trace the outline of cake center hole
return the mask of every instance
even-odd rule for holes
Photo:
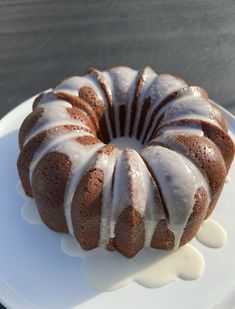
[[[134,138],[126,137],[119,137],[111,140],[111,143],[115,145],[118,149],[123,150],[126,148],[130,148],[136,150],[138,152],[142,150],[144,146],[141,142]]]

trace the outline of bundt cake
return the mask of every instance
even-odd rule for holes
[[[19,134],[20,153],[18,159],[18,169],[21,181],[26,194],[35,199],[41,218],[48,227],[55,231],[71,234],[77,239],[83,249],[88,250],[100,246],[110,250],[117,250],[127,257],[131,257],[144,247],[167,249],[175,249],[191,240],[195,235],[204,219],[210,215],[214,208],[221,192],[234,155],[234,145],[228,134],[227,124],[223,113],[208,97],[206,91],[201,88],[189,86],[181,78],[165,74],[158,75],[148,66],[141,73],[127,67],[116,67],[103,72],[90,68],[84,77],[71,77],[62,82],[52,90],[40,94],[33,103],[33,110],[22,123]]]

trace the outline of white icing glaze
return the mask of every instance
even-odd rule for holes
[[[69,139],[71,139],[84,136],[88,136],[92,135],[88,132],[79,130],[80,131],[77,130],[70,132],[69,133],[61,131],[58,135],[58,133],[52,134],[48,134],[47,137],[42,143],[35,153],[30,165],[30,179],[32,179],[33,172],[36,167],[38,163],[46,154],[52,150],[59,144],[60,144]]]
[[[164,130],[161,135],[158,136],[151,141],[154,141],[159,142],[167,145],[171,147],[172,150],[173,148],[175,152],[179,152],[184,157],[183,152],[187,157],[188,149],[184,144],[179,142],[176,138],[177,136],[190,134],[195,136],[203,136],[204,134],[202,130],[193,128],[188,128],[187,134],[184,130]],[[204,173],[201,172],[201,179],[204,179],[204,183],[203,188],[206,189],[208,199],[208,203],[210,203],[211,197],[212,196],[211,189],[209,185],[208,180]],[[195,164],[195,169],[197,169],[199,174],[200,174],[200,170]],[[193,159],[192,162],[193,166],[194,164]]]
[[[182,80],[175,77],[171,75],[165,74],[161,74],[156,77],[148,91],[147,90],[146,97],[151,97],[151,105],[148,112],[146,116],[145,125],[142,131],[140,138],[141,142],[144,137],[146,133],[147,127],[148,124],[153,113],[155,109],[166,97],[172,93],[181,89],[182,88],[187,86],[187,84]]]
[[[167,130],[163,130],[161,133],[151,140],[151,144],[153,142],[163,143],[169,146],[176,151],[180,152],[180,150],[184,150],[185,154],[187,154],[188,150],[183,143],[180,143],[176,138],[181,135],[203,136],[204,136],[204,134],[202,130],[193,128],[189,128],[181,127],[183,128],[178,127],[175,129],[170,127],[165,129]],[[211,190],[207,191],[210,192],[210,191]]]
[[[117,161],[115,172],[113,190],[113,195],[112,206],[110,216],[110,231],[109,237],[114,238],[115,236],[115,230],[116,222],[119,216],[124,209],[126,207],[130,205],[138,212],[145,222],[145,229],[146,233],[145,242],[146,247],[150,245],[153,234],[158,221],[165,217],[163,212],[154,199],[153,183],[151,177],[151,176],[139,154],[133,149],[128,148],[121,152],[119,150],[119,157]]]
[[[209,197],[209,189],[208,184],[199,169],[192,164],[187,158],[169,149],[158,146],[150,146],[143,149],[141,156],[147,161],[158,180],[169,215],[169,227],[174,234],[175,242],[175,248],[178,248],[180,240],[184,230],[184,228],[192,211],[194,204],[194,197],[197,190],[202,186],[206,191]]]
[[[64,209],[67,226],[70,234],[74,236],[73,228],[71,211],[71,207],[74,194],[76,189],[83,174],[91,163],[91,160],[97,151],[101,149],[105,145],[102,143],[91,145],[83,145],[74,140],[70,139],[63,142],[63,144],[58,144],[55,150],[60,153],[66,154],[69,158],[72,165],[71,168],[71,173],[70,177],[67,182],[64,200]]]
[[[109,155],[101,154],[98,158],[95,167],[100,169],[103,170],[104,174],[103,186],[102,201],[101,219],[100,222],[100,239],[99,244],[101,247],[105,247],[108,242],[110,237],[109,228],[110,223],[112,220],[110,212],[110,206],[112,202],[112,179],[115,165],[116,161],[117,151],[115,148],[111,155]]]
[[[61,238],[61,249],[68,255],[74,257],[78,257],[82,258],[84,257],[86,253],[85,252],[80,246],[77,240],[72,235],[66,234]]]
[[[229,175],[227,175],[225,181],[225,183],[229,183],[231,180],[231,176]]]
[[[57,100],[55,101],[51,101],[54,103],[47,103],[42,114],[42,115],[37,122],[35,127],[40,126],[43,124],[44,125],[45,123],[58,121],[58,119],[61,120],[66,120],[71,119],[71,117],[68,113],[66,109],[72,107],[70,106],[72,105],[65,101],[61,101]],[[52,105],[55,103],[56,107]]]
[[[161,133],[161,129],[159,132],[159,135],[163,134],[164,135],[189,135],[204,136],[204,133],[200,124],[193,123],[187,126],[175,126],[165,127],[163,131]],[[155,138],[151,140],[152,141],[156,140],[155,139]]]
[[[25,144],[35,136],[43,131],[53,128],[61,126],[66,126],[71,125],[76,126],[80,126],[84,128],[89,129],[81,120],[72,118],[67,111],[68,105],[71,105],[66,102],[57,100],[56,105],[52,104],[47,104],[47,105],[43,112],[41,116],[35,124],[32,129],[26,137],[25,140],[24,144]]]
[[[81,76],[75,76],[68,78],[61,82],[54,90],[56,92],[63,92],[73,96],[78,96],[80,88],[81,88],[84,86],[91,86],[91,85],[90,81],[87,80],[87,76],[79,77]],[[92,86],[94,86],[93,84]]]
[[[137,101],[136,109],[136,113],[133,130],[133,136],[137,136],[137,131],[140,119],[140,117],[145,98],[147,98],[148,91],[150,87],[154,81],[157,76],[157,74],[149,67],[144,68],[143,77],[144,82],[142,87],[141,90],[139,97]]]
[[[78,243],[74,242],[73,238],[66,235],[62,238],[61,247],[65,253],[72,256],[81,258],[81,273],[86,283],[91,287],[101,291],[111,291],[122,287],[135,281],[137,283],[145,287],[154,288],[162,286],[174,281],[178,277],[184,280],[195,280],[201,275],[204,269],[204,259],[198,250],[190,245],[186,245],[175,251],[167,251],[148,248],[142,250],[136,255],[134,259],[128,259],[117,252],[109,252],[101,248],[98,248],[88,252],[84,251],[79,247]]]
[[[72,106],[69,102],[62,100],[51,100],[53,101],[48,101],[44,103],[43,103],[40,101],[38,102],[37,107],[45,109],[49,107],[53,108],[58,107],[64,106],[66,108],[71,108]],[[61,102],[63,102],[62,106],[61,103]]]
[[[140,163],[139,155],[135,151],[128,148],[123,151],[119,151],[116,165],[115,170],[113,188],[113,196],[110,214],[111,217],[110,222],[110,237],[113,238],[115,237],[115,227],[117,219],[124,209],[126,207],[132,205],[142,216],[146,206],[147,199],[146,192],[147,194],[146,186],[145,179],[140,168],[139,164],[142,164],[142,167],[145,168],[143,162]],[[139,184],[141,187],[136,188]],[[140,179],[137,178],[140,177]]]
[[[160,219],[159,217],[159,220],[155,219],[156,220],[150,220],[146,219],[146,216],[144,220],[145,224],[145,242],[144,247],[146,248],[151,247],[151,244],[152,240],[156,227],[157,221],[161,220]]]
[[[112,108],[114,112],[114,122],[116,134],[116,136],[120,136],[120,132],[119,115],[119,102],[115,91],[114,90],[114,86],[112,76],[110,72],[106,71],[102,72],[106,87],[106,90],[109,94],[112,99]],[[113,131],[111,136],[113,137]]]
[[[126,149],[126,153],[128,165],[129,167],[127,171],[127,176],[129,180],[129,187],[131,198],[132,203],[131,204],[142,217],[144,216],[148,202],[149,196],[153,194],[153,189],[152,191],[151,184],[150,175],[143,161],[139,155],[135,150],[131,149]]]
[[[144,220],[145,226],[145,247],[149,247],[156,227],[160,219],[166,219],[165,215],[160,205],[156,205],[156,200],[154,197],[154,190],[153,186],[154,184],[150,174],[147,168],[139,154],[135,151],[129,148],[126,152],[129,168],[127,174],[129,181],[129,188],[131,200],[131,204],[134,209],[139,213]]]
[[[29,223],[39,225],[37,224],[42,224],[42,220],[39,214],[38,209],[34,200],[30,198],[28,198],[23,206],[21,210],[21,214],[24,219]]]
[[[109,109],[106,97],[98,81],[92,74],[88,74],[82,77],[77,76],[69,78],[64,81],[55,88],[55,91],[61,91],[74,96],[78,96],[79,92],[79,91],[82,87],[87,86],[91,87],[95,92],[98,97],[99,101],[103,106],[104,109],[107,126],[108,128],[109,136],[112,136],[112,132],[111,127],[108,111]]]
[[[223,246],[225,244],[227,237],[227,235],[224,229],[217,222],[212,219],[209,218],[203,222],[196,236],[197,240],[201,242],[203,244],[209,247],[215,248],[219,248]]]
[[[38,128],[25,138],[24,146],[25,145],[31,140],[31,139],[35,137],[42,132],[45,131],[58,127],[67,126],[78,126],[82,128],[87,129],[89,130],[90,129],[81,122],[77,120],[75,121],[70,120],[72,121],[64,122],[66,121],[60,121],[52,123],[48,123],[43,126],[42,126]],[[89,131],[88,133],[87,131],[87,135],[90,135]]]
[[[203,98],[199,97],[196,97],[192,95],[187,95],[172,100],[171,103],[163,107],[158,114],[157,120],[158,119],[159,119],[164,112],[164,120],[167,121],[174,120],[182,117],[183,116],[187,117],[188,116],[192,115],[196,117],[197,115],[200,116],[211,119],[211,113],[212,109],[211,106],[208,101]]]
[[[144,217],[145,225],[145,247],[150,247],[154,232],[156,227],[158,223],[161,219],[166,219],[166,216],[162,208],[162,205],[158,205],[158,202],[155,196],[156,192],[154,192],[156,184],[152,178],[148,171],[147,176],[148,174],[148,180],[152,183],[149,185],[150,191],[148,195],[148,202],[145,213]]]
[[[182,88],[183,87],[187,86],[187,85],[184,81],[173,76],[168,74],[160,74],[162,75],[158,75],[151,87],[147,95],[150,96],[155,105],[155,106],[159,103],[170,94]]]
[[[120,67],[122,66],[111,69],[109,73],[110,77],[108,80],[110,84],[110,78],[112,81],[111,85],[112,89],[113,103],[115,107],[115,120],[117,132],[117,136],[120,136],[120,120],[119,122],[120,115],[120,111],[119,106],[124,105],[126,109],[126,116],[125,133],[129,132],[129,128],[128,124],[130,123],[130,111],[131,105],[133,101],[136,88],[137,79],[138,71],[136,71],[127,67]],[[115,85],[115,87],[112,86]]]
[[[136,139],[135,138],[123,137],[119,137],[111,140],[110,143],[116,145],[116,147],[120,150],[124,150],[126,148],[130,148],[135,150],[139,152],[139,151],[143,149],[144,146]]]
[[[45,108],[53,106],[57,106],[72,107],[72,105],[68,102],[64,100],[58,99],[55,92],[53,91],[50,91],[43,93],[39,100],[37,102],[36,106],[41,108]]]
[[[185,119],[189,119],[202,120],[217,125],[219,124],[211,118],[211,110],[212,112],[211,106],[208,101],[200,97],[196,97],[192,95],[188,95],[175,99],[173,99],[170,104],[166,104],[159,112],[157,116],[155,122],[164,114],[163,118],[161,121],[161,126],[169,122]],[[154,124],[149,131],[147,137],[147,141],[152,134],[154,129]]]
[[[203,131],[199,130],[191,129],[188,130],[166,130],[162,131],[162,133],[158,135],[154,138],[151,140],[150,145],[152,142],[163,143],[164,145],[171,146],[169,147],[175,151],[173,152],[179,152],[182,157],[184,152],[185,156],[187,156],[188,150],[186,146],[184,144],[177,140],[177,137],[184,135],[199,136],[204,136]],[[181,153],[183,149],[183,151],[182,155]]]
[[[25,194],[24,190],[22,186],[21,182],[20,180],[17,184],[16,188],[16,192],[22,197],[25,198],[26,195]]]
[[[50,90],[47,91],[41,94],[40,98],[37,98],[37,102],[36,106],[39,107],[40,107],[42,103],[43,104],[47,105],[47,103],[50,104],[50,102],[57,101],[57,97],[55,92]]]
[[[135,105],[136,103],[136,112],[134,116],[134,119],[132,135],[136,136],[135,135],[136,129],[135,126],[137,127],[136,120],[139,115],[139,111],[140,111],[138,102],[138,98],[135,97],[136,94],[137,96],[136,90],[137,92],[137,87],[141,87],[139,91],[138,89],[138,96],[140,96],[144,86],[146,85],[146,83],[149,79],[153,71],[148,67],[146,67],[143,71],[141,75],[137,71],[135,79],[135,87],[133,86],[131,87],[133,94],[132,92],[131,97],[128,101],[127,115],[127,119],[125,127],[125,136],[129,136],[130,129],[131,125],[131,116],[133,116],[132,111],[132,105],[134,101],[135,100],[136,100]],[[138,85],[141,77],[141,86]],[[149,74],[146,73],[149,72]]]
[[[104,105],[106,106],[105,109],[106,120],[108,125],[109,135],[111,139],[113,137],[113,133],[111,127],[111,120],[109,116],[110,107],[112,110],[112,106],[110,106],[109,107],[108,100],[106,97],[107,96],[111,98],[112,101],[112,94],[111,90],[109,86],[109,84],[105,76],[106,71],[104,72],[103,73],[97,70],[96,71],[98,74],[97,80],[98,80],[101,86],[102,83],[102,88],[103,100],[106,104]],[[112,102],[109,102],[111,105],[112,105]],[[104,90],[103,88],[105,88],[105,92]]]
[[[38,211],[37,206],[33,198],[31,198],[28,196],[26,196],[24,190],[20,181],[19,181],[17,185],[16,190],[19,195],[24,198],[25,201],[22,208],[21,209],[21,215],[23,219],[29,223],[34,224],[42,224],[42,220],[41,219]]]
[[[115,169],[113,185],[113,194],[112,201],[110,209],[110,221],[109,232],[110,238],[114,238],[115,236],[115,229],[116,221],[118,217],[121,212],[126,206],[125,202],[130,205],[130,199],[128,187],[129,187],[128,180],[126,176],[127,169],[126,162],[123,157],[123,153],[122,151],[118,151]]]

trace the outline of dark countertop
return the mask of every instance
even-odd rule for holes
[[[222,3],[218,0],[192,1],[177,0],[159,1],[152,0],[146,1],[128,1],[124,0],[116,1],[88,1],[18,0],[0,0],[0,91],[1,95],[0,108],[0,117],[5,114],[21,102],[33,95],[56,84],[67,76],[84,74],[87,67],[92,66],[102,69],[121,64],[130,66],[137,69],[149,64],[159,73],[170,73],[182,76],[185,80],[194,85],[202,85],[209,93],[210,97],[230,110],[235,111],[235,95],[234,91],[235,79],[235,2],[230,0]]]
[[[85,73],[87,67],[92,66],[96,67],[100,70],[122,64],[138,69],[142,68],[146,65],[150,65],[159,73],[170,73],[181,76],[190,84],[203,86],[208,92],[211,98],[235,114],[235,1],[230,0],[223,2],[216,0],[194,1],[175,0],[159,1],[154,0],[144,1],[139,0],[133,1],[119,0],[90,1],[26,0],[0,0],[0,118],[24,100],[41,91],[55,85],[61,80],[72,75],[81,75]]]

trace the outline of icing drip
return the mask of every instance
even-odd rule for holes
[[[78,96],[79,92],[79,90],[83,87],[87,86],[94,90],[99,99],[99,103],[102,104],[104,109],[106,122],[108,128],[109,136],[112,136],[112,132],[111,127],[108,111],[109,109],[108,105],[107,100],[99,82],[93,75],[89,74],[85,75],[87,76],[81,77],[77,76],[67,79],[55,88],[55,91],[59,92],[63,92],[74,96]]]
[[[47,135],[47,137],[42,143],[35,153],[30,165],[30,179],[32,179],[32,176],[35,169],[38,163],[46,154],[52,150],[59,144],[60,144],[69,139],[76,138],[84,136],[91,136],[91,134],[87,132],[79,130],[70,132],[69,133],[61,131],[60,131],[59,135],[58,133],[54,134],[51,133]]]
[[[188,119],[205,120],[217,125],[217,123],[211,117],[211,106],[208,101],[200,97],[196,97],[192,95],[188,95],[175,99],[171,100],[170,103],[162,107],[155,118],[155,123],[163,116],[160,123],[161,126],[170,122],[178,120]],[[154,124],[147,134],[147,140],[149,140],[153,133],[155,128]]]
[[[135,122],[134,123],[133,136],[137,136],[137,130],[140,119],[141,112],[144,101],[148,96],[147,97],[148,91],[149,89],[155,79],[157,75],[151,68],[147,67],[146,67],[143,73],[144,85],[143,83],[139,97],[137,101],[136,110]]]
[[[74,194],[78,184],[83,174],[87,169],[93,156],[94,156],[97,151],[101,149],[104,145],[103,143],[99,143],[94,145],[83,145],[72,139],[64,142],[56,147],[55,151],[62,153],[68,156],[72,164],[70,177],[68,180],[65,193],[64,202],[64,209],[67,226],[70,234],[74,236],[73,228],[71,211],[71,207]]]
[[[110,231],[109,232],[110,238],[114,238],[115,236],[115,229],[116,221],[118,217],[121,212],[125,207],[125,202],[129,202],[129,206],[130,204],[129,189],[128,191],[129,186],[127,177],[125,177],[126,173],[127,166],[125,160],[123,156],[123,152],[119,151],[118,151],[117,155],[117,159],[114,172],[113,193],[113,195],[110,213],[110,228],[109,226]]]
[[[22,197],[26,199],[27,198],[25,194],[24,189],[23,189],[21,181],[20,180],[17,184],[16,188],[16,192]]]
[[[216,222],[212,219],[206,219],[202,224],[196,236],[197,240],[199,241],[203,244],[209,247],[215,248],[219,248],[221,247],[225,244],[227,237],[227,235],[224,229]]]
[[[194,197],[197,190],[201,187],[205,188],[206,191],[209,192],[208,184],[205,180],[201,173],[188,159],[177,153],[161,146],[149,146],[144,149],[141,154],[143,158],[147,161],[153,172],[157,177],[162,193],[169,215],[169,228],[174,233],[175,243],[174,249],[178,248],[183,231],[194,206]]]
[[[104,181],[103,185],[102,202],[101,218],[100,227],[100,240],[99,244],[101,247],[105,247],[109,240],[110,236],[109,231],[109,227],[110,223],[112,220],[110,214],[110,206],[112,202],[112,180],[113,176],[114,168],[116,161],[117,151],[115,150],[110,156],[104,155],[96,162],[96,168],[102,169],[104,172]]]
[[[149,247],[156,227],[159,220],[165,217],[164,213],[159,206],[154,199],[153,182],[151,176],[144,163],[142,159],[138,153],[132,149],[128,149],[126,152],[128,158],[128,162],[129,168],[127,174],[128,175],[131,199],[131,204],[136,210],[144,219],[145,223],[145,247]]]
[[[112,120],[110,119],[112,114],[113,109],[112,94],[111,90],[110,90],[108,82],[106,79],[105,74],[103,74],[99,71],[95,69],[92,69],[91,74],[93,74],[93,75],[99,83],[103,93],[105,101],[107,104],[107,113],[106,115],[109,122],[109,126],[110,132],[109,133],[110,138],[114,137],[115,136],[111,122]]]
[[[120,137],[120,132],[119,113],[119,104],[116,92],[114,92],[114,85],[111,73],[107,71],[102,72],[102,74],[105,81],[106,89],[106,90],[109,94],[112,101],[112,109],[114,112],[114,125],[117,138],[119,135]],[[111,136],[113,137],[113,133]]]
[[[176,129],[178,130],[168,130],[164,131],[153,139],[151,140],[150,145],[155,142],[170,146],[170,148],[177,152],[178,151],[183,157],[183,155],[180,150],[182,150],[183,149],[185,154],[187,154],[187,148],[181,143],[177,141],[177,137],[184,135],[199,136],[203,136],[203,132],[199,130],[197,130],[197,131],[193,129],[191,131],[190,129],[186,131],[187,130]]]
[[[24,190],[20,181],[19,181],[17,185],[16,190],[19,195],[24,198],[25,202],[21,210],[21,215],[23,219],[29,223],[34,224],[42,224],[42,221],[38,211],[37,206],[34,200],[35,199],[29,198],[31,197],[26,196]]]
[[[154,190],[154,186],[156,186],[152,178],[148,175],[148,181],[150,181],[151,182],[150,189],[151,190],[148,196],[148,200],[146,209],[144,217],[145,223],[145,247],[149,247],[151,246],[151,242],[155,231],[155,229],[158,223],[161,219],[166,219],[166,216],[161,206],[162,205],[158,205],[155,197]]]
[[[204,136],[204,133],[200,124],[193,124],[193,123],[187,126],[175,126],[165,127],[163,132],[161,129],[158,133],[159,135],[163,134],[164,135],[189,135]],[[158,138],[155,138],[151,140],[151,142],[157,139]]]
[[[84,128],[89,129],[81,120],[77,120],[72,118],[67,111],[68,105],[72,106],[65,101],[61,101],[60,104],[56,101],[56,105],[52,104],[48,105],[44,110],[44,111],[41,116],[25,139],[24,145],[35,136],[43,131],[53,128],[61,126],[66,126],[70,125],[75,126],[80,126]]]
[[[50,91],[43,93],[39,100],[37,102],[36,106],[41,108],[45,108],[53,106],[57,106],[72,107],[72,106],[69,102],[62,100],[57,99],[56,93],[53,91]]]
[[[40,95],[40,99],[38,96],[37,101],[36,107],[41,107],[41,105],[44,105],[51,104],[51,102],[57,101],[56,93],[53,91],[49,90],[45,92]],[[61,101],[60,99],[59,101]]]
[[[61,100],[56,100],[50,101],[43,103],[42,104],[41,100],[37,103],[37,107],[45,109],[49,107],[58,108],[56,107],[61,107],[61,102],[63,102],[63,103],[62,107],[63,106],[66,108],[71,108],[72,106],[69,102]]]
[[[189,119],[203,120],[211,123],[218,126],[218,123],[211,118],[211,113],[212,111],[211,106],[208,101],[200,97],[196,97],[192,95],[188,95],[175,99],[171,100],[170,104],[166,104],[159,112],[156,118],[156,123],[163,115],[163,119],[161,121],[161,125],[174,121],[178,120]],[[155,128],[153,125],[150,131],[149,130],[147,137],[147,141],[151,136]]]
[[[37,224],[42,224],[42,221],[40,216],[38,210],[37,206],[34,200],[29,198],[30,199],[27,199],[21,210],[21,216],[29,223],[39,225]]]
[[[153,195],[154,194],[153,187],[153,183],[151,179],[151,176],[139,154],[134,150],[128,148],[121,152],[119,150],[119,157],[116,164],[114,180],[112,208],[110,216],[110,238],[115,238],[115,227],[117,219],[124,208],[130,205],[145,219],[145,230],[146,231],[145,246],[149,246],[151,242],[154,231],[158,221],[164,217],[164,213],[155,203]],[[127,175],[127,178],[122,176]]]
[[[149,174],[147,174],[146,167],[138,153],[132,149],[126,149],[125,153],[127,160],[127,177],[129,180],[129,185],[131,201],[131,204],[142,217],[143,217],[146,209],[148,200],[148,196],[152,193],[151,190],[151,184]]]
[[[109,71],[109,78],[107,78],[108,83],[109,83],[113,98],[113,103],[115,110],[115,119],[117,136],[121,136],[120,121],[119,122],[120,116],[120,106],[123,105],[125,106],[126,114],[126,120],[125,133],[129,132],[129,128],[128,125],[130,121],[130,108],[134,97],[136,84],[137,80],[137,76],[138,72],[127,67],[117,67]],[[106,74],[103,72],[104,76]],[[112,79],[112,83],[110,82]]]
[[[71,77],[61,82],[54,90],[56,92],[63,92],[69,94],[73,96],[78,96],[79,92],[79,89],[84,86],[90,86],[90,84],[88,80],[87,81],[87,76],[82,77],[76,76],[72,77]],[[92,86],[94,86],[93,84]]]
[[[225,181],[225,183],[229,183],[231,180],[231,176],[229,175],[227,175]]]
[[[182,88],[187,86],[187,85],[183,80],[175,78],[176,77],[166,74],[161,74],[156,77],[152,83],[151,87],[148,89],[147,94],[151,99],[151,105],[146,117],[145,125],[143,129],[140,138],[141,142],[147,132],[147,126],[154,111],[159,104],[169,95],[181,89]]]
[[[79,127],[83,129],[83,128],[88,130],[90,129],[81,122],[79,121],[68,121],[66,124],[65,121],[59,121],[54,123],[49,123],[41,127],[34,131],[33,132],[33,133],[26,137],[25,140],[24,145],[25,145],[33,138],[42,132],[45,131],[58,127],[70,126],[74,126]],[[87,132],[87,135],[91,135],[88,133],[90,132],[84,131]]]

